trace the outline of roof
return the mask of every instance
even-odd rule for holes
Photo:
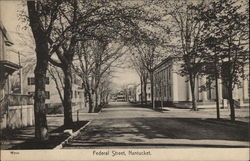
[[[5,42],[7,46],[13,45],[13,43],[8,33],[1,20],[0,21],[0,29],[3,34],[4,38],[5,38]]]
[[[154,67],[153,71],[154,71],[163,65],[174,59],[179,59],[182,57],[172,56],[168,56],[168,57],[164,59],[158,64]]]

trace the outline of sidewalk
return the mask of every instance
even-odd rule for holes
[[[1,150],[14,149],[52,149],[69,137],[69,135],[65,134],[63,134],[64,129],[63,124],[63,116],[56,116],[58,117],[48,115],[47,118],[49,134],[49,140],[42,144],[35,141],[34,138],[35,129],[34,126],[26,127],[18,129],[15,129],[11,130],[5,129],[1,131]],[[73,128],[73,132],[77,131],[80,128],[86,124],[89,121],[85,120],[84,121],[74,122]],[[76,120],[76,117],[74,117],[74,120]]]
[[[215,118],[217,117],[217,113],[216,109],[212,108],[202,108],[197,111],[190,111],[190,109],[183,109],[171,107],[163,107],[163,110],[160,112],[166,113],[169,111],[179,113],[185,112],[189,112],[189,117],[196,117],[211,118]],[[248,108],[241,108],[239,109],[235,109],[236,122],[237,121],[245,122],[249,123],[250,121],[250,109]],[[230,109],[220,109],[220,118],[226,120],[230,120]]]
[[[189,111],[192,109],[188,108],[170,107],[165,106],[165,107],[160,108],[160,106],[158,110],[154,110],[163,113],[170,113],[181,114],[179,115],[175,115],[178,117],[182,117],[184,116],[180,113],[188,113],[188,117],[193,118],[217,118],[217,113],[216,108],[197,108],[200,110],[196,111]],[[250,121],[250,108],[248,107],[244,107],[242,108],[236,108],[235,111],[236,121],[246,122],[249,123]],[[222,109],[220,109],[220,118],[223,120],[230,120],[230,109],[226,108]],[[144,105],[146,104],[141,105],[140,103],[130,103],[135,107],[140,107],[152,109],[151,105],[150,104]]]

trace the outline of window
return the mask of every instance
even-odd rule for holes
[[[164,85],[164,97],[168,96],[167,95],[167,87],[168,86]]]
[[[48,84],[49,84],[49,77],[46,77],[45,79],[45,83]]]
[[[28,85],[34,85],[35,84],[35,80],[34,77],[28,77]]]
[[[35,83],[35,78],[33,77],[28,77],[28,85],[34,85]],[[45,84],[49,84],[49,77],[46,77],[45,80]]]
[[[169,75],[168,76],[169,81],[171,78],[171,69],[169,69],[168,72]]]
[[[45,97],[46,99],[50,99],[50,92],[49,91],[45,91]]]
[[[172,88],[171,90],[171,85],[169,85],[169,90],[168,88],[169,94],[170,99],[172,96],[172,90],[171,92]]]
[[[77,93],[79,92],[75,91],[75,98],[77,98]]]
[[[166,69],[166,80],[168,80],[168,69]]]
[[[28,95],[32,95],[34,97],[35,92],[28,92]]]

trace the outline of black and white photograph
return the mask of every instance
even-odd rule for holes
[[[250,160],[250,117],[249,97],[250,93],[249,74],[249,0],[243,0],[0,0],[0,127],[1,143],[0,156],[1,160],[43,160],[45,156],[47,160],[204,160]]]

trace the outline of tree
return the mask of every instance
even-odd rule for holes
[[[98,87],[103,74],[124,52],[123,49],[129,41],[134,40],[138,36],[138,32],[141,25],[147,23],[151,23],[155,18],[152,17],[155,15],[148,15],[145,9],[146,2],[132,2],[108,1],[102,2],[90,3],[90,5],[85,4],[84,8],[85,7],[88,12],[89,9],[92,14],[83,16],[86,20],[86,24],[79,25],[79,41],[81,41],[81,48],[86,48],[86,42],[95,43],[93,50],[84,50],[77,53],[85,53],[85,56],[81,56],[78,60],[86,59],[81,63],[81,73],[87,73],[85,77],[80,76],[85,79],[84,83],[86,83],[85,88],[91,90],[86,90],[86,94],[89,96],[90,112],[97,106],[95,104],[92,108],[93,100],[97,101],[98,94],[97,93]],[[118,47],[113,46],[116,40]],[[92,95],[95,95],[95,98],[91,98]],[[86,69],[86,66],[91,67]],[[91,51],[91,53],[87,52]],[[87,72],[86,70],[90,70]]]
[[[112,89],[112,81],[111,83],[112,75],[112,70],[108,70],[105,74],[101,80],[100,84],[99,88],[100,86],[99,92],[100,90],[100,105],[102,106],[106,104],[108,104],[110,93],[111,95]]]
[[[57,10],[61,2],[60,0],[58,1],[49,2],[37,1],[38,2],[32,1],[27,1],[28,12],[28,16],[30,24],[31,29],[35,40],[36,48],[36,54],[37,60],[35,69],[34,74],[35,72],[35,94],[34,99],[35,121],[35,136],[38,141],[43,141],[48,140],[48,130],[46,117],[45,104],[45,92],[46,74],[48,66],[49,55],[49,47],[48,38],[51,34],[53,27],[55,21],[57,17]]]
[[[204,27],[204,23],[196,18],[201,12],[205,5],[204,1],[198,2],[197,3],[184,0],[186,1],[179,1],[175,2],[165,3],[166,14],[167,19],[169,19],[169,25],[173,25],[168,28],[171,28],[178,40],[174,39],[177,43],[180,43],[182,53],[181,58],[182,61],[180,73],[183,76],[187,76],[189,81],[191,90],[192,98],[192,109],[197,111],[197,103],[195,90],[196,86],[196,82],[197,76],[201,69],[204,64],[202,64],[204,51],[203,53],[201,46],[203,42],[202,32]]]
[[[57,91],[59,95],[59,97],[62,103],[64,102],[63,92],[62,89],[64,89],[64,85],[63,81],[64,77],[63,79],[64,76],[62,72],[59,68],[54,66],[51,64],[49,64],[48,71],[48,72],[52,79],[55,83]]]
[[[136,48],[138,52],[138,57],[141,64],[146,70],[149,76],[150,83],[151,87],[151,102],[153,110],[155,108],[154,101],[154,82],[153,71],[156,64],[160,62],[159,61],[163,54],[161,52],[157,51],[163,43],[161,39],[159,37],[155,37],[158,35],[153,35],[155,36],[148,36],[147,40],[146,38],[145,38],[141,40],[141,43],[136,44]],[[146,92],[146,85],[144,88],[144,92]],[[146,84],[148,83],[146,82],[145,82]]]
[[[130,59],[131,59],[132,66],[135,70],[139,76],[140,80],[141,92],[141,104],[145,103],[146,105],[147,103],[147,97],[146,95],[147,91],[147,87],[146,89],[147,85],[148,77],[148,72],[146,68],[143,64],[141,60],[141,58],[139,54],[134,51],[133,53],[132,51],[132,55]],[[132,50],[134,50],[133,48]]]
[[[98,105],[99,95],[100,90],[99,88],[102,81],[105,77],[106,73],[109,72],[112,65],[117,59],[123,55],[126,50],[123,49],[125,49],[123,44],[113,43],[112,45],[107,43],[91,40],[93,41],[81,42],[80,41],[77,52],[79,62],[76,62],[75,66],[74,68],[77,74],[82,78],[83,84],[88,102],[89,104],[89,113],[94,112]]]
[[[209,8],[202,13],[202,18],[204,22],[205,26],[204,30],[206,33],[206,47],[211,51],[209,55],[210,59],[210,63],[212,61],[217,65],[216,71],[220,71],[222,79],[222,83],[226,88],[228,95],[227,99],[229,100],[230,106],[231,115],[231,120],[234,121],[235,119],[235,111],[233,95],[233,91],[236,86],[240,84],[240,78],[245,78],[246,74],[244,71],[247,63],[249,65],[249,45],[249,12],[247,8],[243,4],[245,3],[240,3],[234,0],[218,0],[220,1],[215,1],[210,4]],[[215,72],[214,77],[218,77],[218,72]],[[219,65],[222,68],[218,68]],[[246,3],[248,2],[242,1]]]
[[[50,57],[49,61],[54,65],[61,68],[64,74],[64,90],[63,94],[64,94],[63,100],[64,114],[64,127],[67,128],[72,128],[73,119],[72,118],[72,72],[73,60],[75,52],[75,47],[77,43],[77,37],[78,31],[77,33],[78,24],[80,20],[79,12],[79,8],[78,1],[74,0],[75,1],[66,1],[66,3],[62,5],[61,6],[59,10],[60,15],[57,20],[55,25],[55,29],[53,30],[53,34],[49,42],[52,47],[53,45],[51,53],[55,53],[57,57],[59,60],[59,62],[51,57]]]
[[[64,75],[64,98],[63,102],[64,110],[64,124],[66,128],[70,128],[72,124],[72,110],[71,93],[72,82],[71,78],[72,64],[75,53],[75,47],[80,40],[84,42],[92,39],[97,40],[101,33],[106,33],[106,37],[122,37],[126,42],[135,33],[138,27],[138,20],[142,20],[148,23],[152,21],[151,16],[147,15],[142,8],[147,3],[135,2],[107,1],[99,1],[95,2],[91,1],[79,1],[59,0],[51,2],[43,1],[31,1],[27,2],[28,10],[28,17],[35,41],[36,45],[37,65],[35,71],[36,88],[35,93],[35,107],[36,137],[40,140],[47,140],[48,133],[45,109],[45,78],[48,65],[48,61],[58,67],[62,68]],[[122,28],[125,34],[121,34],[119,29]],[[54,58],[53,56],[55,52],[56,56]]]

